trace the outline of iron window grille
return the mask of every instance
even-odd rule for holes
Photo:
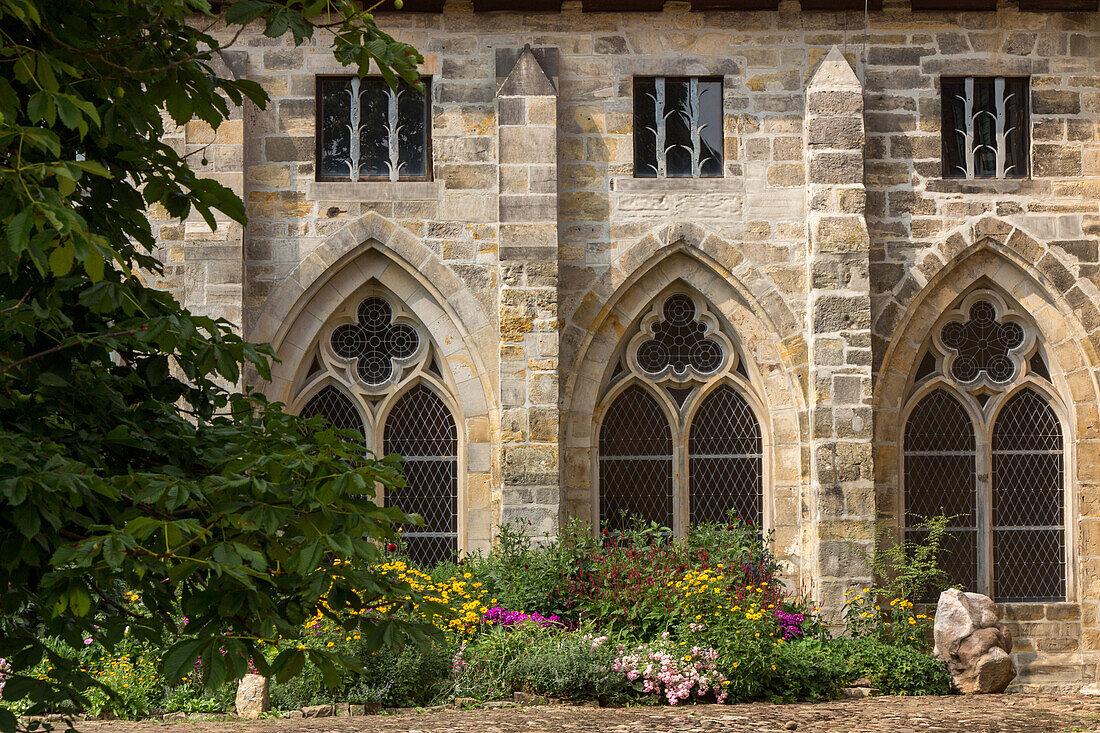
[[[918,521],[942,513],[949,517],[943,564],[953,583],[993,596],[997,602],[1063,602],[1067,597],[1064,440],[1061,424],[1045,391],[1051,387],[1050,375],[1032,328],[1007,310],[995,295],[979,292],[967,297],[961,306],[944,316],[918,372],[919,398],[910,410],[903,432],[904,532],[907,541],[920,541],[928,535]]]
[[[1028,79],[1024,77],[942,77],[941,82],[942,137],[942,174],[944,178],[1026,178],[1028,174],[1029,118]]]
[[[634,176],[641,178],[685,177],[690,178],[721,177],[723,168],[723,94],[721,78],[694,77],[635,77],[633,86],[634,108]]]
[[[717,320],[700,300],[684,293],[674,293],[658,300],[641,319],[635,335],[626,342],[605,388],[614,394],[601,421],[597,449],[600,524],[613,532],[628,528],[635,519],[656,523],[682,534],[688,526],[708,522],[725,522],[732,515],[759,527],[763,522],[763,438],[760,423],[745,394],[753,388],[733,342],[717,327]]]
[[[395,91],[380,77],[334,76],[318,76],[316,82],[316,177],[317,181],[412,180],[429,180],[431,176],[431,127],[430,78],[423,78],[427,93],[422,94],[402,81]]]

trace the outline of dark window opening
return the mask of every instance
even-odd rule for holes
[[[322,76],[317,78],[316,90],[317,104],[317,181],[402,180],[427,180],[431,178],[430,123],[430,97],[403,83],[394,91],[380,78],[336,77]],[[426,90],[430,92],[430,80],[424,79]]]
[[[424,526],[402,526],[410,560],[421,566],[432,566],[442,561],[453,560],[458,548],[458,451],[456,423],[448,407],[436,393],[423,384],[417,384],[398,400],[386,421],[383,442],[384,454],[396,453],[404,458],[402,470],[406,481],[406,487],[387,489],[385,496],[386,506],[399,506],[404,513],[418,514],[424,519]]]
[[[722,177],[723,143],[723,96],[721,79],[704,77],[635,77],[634,82],[634,176],[644,178],[687,177]]]
[[[673,446],[670,426],[656,399],[644,388],[636,384],[628,387],[613,401],[603,421],[599,439],[600,522],[612,532],[630,528],[635,517],[646,523],[655,522],[665,527],[673,526]]]
[[[1026,178],[1028,174],[1029,118],[1028,79],[1024,77],[943,77],[941,81],[942,135],[942,174],[944,178]]]

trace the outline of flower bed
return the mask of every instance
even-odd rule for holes
[[[568,526],[555,541],[534,545],[516,527],[504,527],[494,552],[429,569],[413,567],[395,546],[377,572],[407,583],[413,595],[392,606],[338,614],[321,614],[307,622],[298,637],[271,643],[271,657],[288,647],[337,651],[353,663],[344,675],[327,679],[309,663],[298,677],[272,686],[272,703],[277,710],[338,703],[371,706],[431,705],[461,699],[483,701],[511,698],[517,692],[556,698],[677,705],[694,701],[729,702],[762,699],[780,701],[829,699],[856,677],[868,677],[883,691],[900,694],[946,693],[946,670],[929,655],[925,640],[930,620],[902,596],[887,601],[884,589],[855,589],[846,606],[847,637],[833,639],[814,606],[784,584],[764,539],[753,528],[737,524],[704,526],[675,541],[656,528],[643,528],[614,537],[594,535],[581,525]],[[204,692],[197,672],[176,688],[166,688],[158,670],[159,650],[149,643],[126,639],[110,653],[94,644],[73,650],[57,639],[49,643],[58,653],[79,657],[116,696],[93,692],[88,712],[140,717],[166,712],[230,711],[233,697],[232,685]],[[381,651],[357,627],[356,613],[404,616],[434,622],[440,635],[427,644],[399,638]],[[417,596],[446,610],[442,616],[412,601]],[[51,674],[45,661],[39,675]]]

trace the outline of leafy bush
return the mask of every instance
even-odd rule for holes
[[[782,702],[833,699],[842,685],[864,675],[883,691],[896,694],[946,693],[946,669],[926,653],[930,620],[902,596],[887,601],[883,587],[849,593],[844,615],[849,638],[833,639],[814,607],[785,589],[762,536],[738,522],[729,525],[705,525],[674,541],[659,527],[638,527],[615,536],[596,536],[575,522],[546,544],[534,542],[513,526],[504,528],[501,543],[490,552],[421,571],[401,558],[400,546],[370,571],[385,586],[408,589],[387,604],[353,610],[324,602],[295,638],[281,640],[268,654],[299,652],[307,662],[297,678],[275,683],[271,697],[276,710],[339,702],[391,706],[420,706],[464,696],[481,700],[506,698],[519,691],[566,699],[599,699],[605,702],[773,701]],[[96,642],[74,649],[55,639],[57,652],[70,655],[119,695],[92,695],[95,711],[136,718],[155,711],[220,712],[233,708],[232,684],[205,693],[200,684],[202,661],[176,688],[166,688],[154,665],[160,648],[127,635],[110,655]],[[398,630],[419,623],[434,624],[439,634],[431,644],[419,644]],[[380,616],[400,622],[384,648],[369,638]],[[313,660],[318,651],[346,661],[342,669],[324,668]]]
[[[856,638],[852,639],[838,639],[835,643],[837,651],[844,659],[849,667],[852,678],[866,677],[877,688],[886,694],[901,695],[944,695],[950,693],[950,676],[943,662],[913,646],[898,646],[873,638]]]
[[[489,699],[507,697],[516,691],[568,699],[598,699],[605,702],[626,700],[628,684],[625,675],[613,669],[618,651],[607,639],[585,631],[572,631],[528,623],[515,626],[491,628],[459,652],[454,659],[455,681],[453,690],[456,696]]]
[[[272,707],[279,710],[297,709],[303,706],[344,702],[398,707],[428,705],[445,690],[450,669],[451,657],[449,645],[438,643],[428,645],[405,643],[398,647],[372,651],[366,648],[361,639],[335,639],[327,634],[319,634],[316,643],[331,644],[337,649],[353,657],[361,665],[362,673],[343,675],[338,685],[330,686],[319,669],[310,665],[298,676],[284,683],[272,685]]]

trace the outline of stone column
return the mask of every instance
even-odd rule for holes
[[[504,48],[497,51],[499,184],[499,283],[501,447],[502,482],[499,521],[529,520],[528,534],[556,531],[560,506],[559,471],[558,366],[559,333],[557,288],[558,270],[557,213],[556,87],[557,49],[532,49],[528,46],[518,52]]]
[[[872,455],[870,295],[869,282],[869,236],[865,217],[863,88],[840,50],[834,47],[813,75],[806,94],[805,144],[808,210],[808,334],[810,376],[811,530],[815,596],[836,619],[847,587],[871,582],[871,573],[866,553],[873,551],[875,507]]]

